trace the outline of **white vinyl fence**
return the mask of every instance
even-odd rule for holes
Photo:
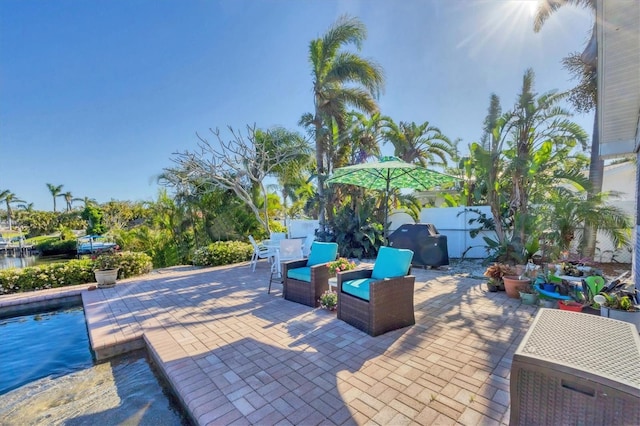
[[[476,223],[469,225],[469,220],[478,217],[477,213],[468,211],[466,207],[454,207],[452,208],[425,208],[421,211],[420,223],[431,223],[436,227],[440,234],[447,236],[447,241],[449,257],[458,258],[484,258],[488,256],[487,246],[482,237],[487,236],[492,239],[496,240],[494,231],[481,231],[475,238],[471,238],[469,231],[480,226]],[[595,260],[599,262],[630,263],[632,255],[631,247],[626,247],[615,249],[612,242],[603,232],[599,231],[597,237]],[[414,223],[413,219],[407,214],[400,212],[395,212],[390,215],[391,225],[391,232],[404,224]],[[491,217],[490,207],[486,206],[475,206],[471,208],[482,212]],[[581,229],[576,234],[576,243],[580,235]]]

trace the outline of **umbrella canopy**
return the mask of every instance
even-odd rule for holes
[[[335,169],[333,175],[326,182],[330,184],[349,184],[371,189],[385,191],[385,229],[388,218],[387,200],[392,189],[405,189],[428,190],[435,188],[447,183],[455,182],[458,178],[427,169],[418,165],[407,163],[395,157],[381,157],[379,162],[358,164]]]

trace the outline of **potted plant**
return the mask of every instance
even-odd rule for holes
[[[120,259],[117,253],[113,252],[106,252],[99,255],[93,259],[94,263],[94,274],[99,288],[104,288],[113,287],[116,283],[118,273],[119,269]]]
[[[521,287],[519,291],[520,297],[523,304],[529,305],[533,305],[537,304],[538,296],[531,284],[530,283]]]
[[[637,330],[640,332],[640,305],[635,303],[637,290],[630,291],[625,291],[625,290],[607,294],[607,292],[594,297],[594,300],[600,304],[601,308],[601,316],[619,320],[631,323],[635,325]]]
[[[507,296],[511,298],[520,298],[520,290],[526,289],[530,286],[531,280],[527,276],[523,275],[504,275],[503,278],[504,285]]]
[[[556,269],[555,266],[550,266],[540,273],[538,275],[536,279],[536,285],[541,289],[547,292],[556,292],[556,288],[562,281],[559,277],[555,276]]]
[[[546,297],[540,294],[539,299],[539,306],[542,307],[546,308],[553,309],[557,308],[557,300],[552,298]]]
[[[559,300],[558,302],[558,306],[560,310],[564,310],[576,312],[582,312],[583,306],[583,304],[572,300]]]
[[[335,277],[338,272],[348,271],[356,268],[356,265],[354,261],[350,261],[344,257],[340,257],[334,261],[328,263],[329,275],[331,277]]]
[[[487,285],[490,292],[503,291],[505,290],[503,279],[504,275],[509,275],[514,273],[512,269],[509,265],[499,263],[495,263],[489,266],[488,266],[483,275],[489,278]]]
[[[320,307],[327,310],[332,311],[336,310],[337,304],[337,292],[329,290],[323,293],[320,298]]]

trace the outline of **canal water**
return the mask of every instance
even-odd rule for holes
[[[31,266],[35,266],[38,262],[38,258],[35,256],[13,257],[0,254],[0,269],[17,268],[22,268]]]
[[[65,310],[0,320],[0,425],[89,425],[116,424],[139,425],[184,425],[189,424],[170,394],[161,385],[143,350],[106,362],[95,364],[90,350],[83,310],[79,307]]]

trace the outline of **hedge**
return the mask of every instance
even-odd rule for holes
[[[15,268],[0,270],[0,294],[6,294],[24,292],[95,282],[93,259],[75,259],[67,262],[61,262],[19,269]],[[120,260],[119,265],[119,278],[126,278],[151,272],[152,266],[150,257],[144,253],[122,252],[117,254]]]
[[[243,262],[250,260],[253,252],[253,248],[251,244],[238,241],[223,241],[219,242],[215,242],[205,247],[196,250],[193,256],[193,264],[197,266],[217,266]]]

